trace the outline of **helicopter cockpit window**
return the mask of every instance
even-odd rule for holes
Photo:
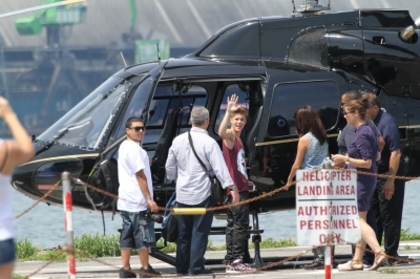
[[[77,146],[82,148],[95,149],[99,147],[103,135],[115,118],[117,112],[120,108],[123,100],[126,98],[126,94],[131,85],[129,82],[124,81],[112,77],[90,94],[75,107],[66,114],[50,128],[40,135],[38,139],[49,142],[55,142],[72,146]]]
[[[258,59],[260,55],[259,46],[259,36],[258,25],[255,21],[255,23],[251,23],[241,24],[226,31],[217,38],[209,45],[198,55],[201,57],[229,57],[240,56],[241,58],[245,57]]]
[[[119,124],[119,128],[118,126],[117,131],[113,136],[112,135],[108,144],[112,144],[115,140],[121,137],[125,134],[125,123],[127,119],[133,116],[139,117],[141,118],[143,114],[143,111],[145,107],[147,99],[149,96],[153,83],[152,77],[148,77],[138,86],[133,95],[129,101],[126,109],[125,110],[124,115],[121,122]]]
[[[157,143],[162,135],[164,129],[168,129],[170,127],[165,127],[167,120],[174,110],[182,110],[181,116],[178,120],[175,128],[179,129],[181,132],[189,127],[190,123],[189,122],[191,109],[195,106],[205,106],[207,99],[207,93],[206,89],[198,85],[186,85],[187,92],[183,93],[173,91],[173,85],[164,85],[162,86],[157,86],[154,98],[150,106],[150,118],[147,124],[146,131],[143,141],[143,144],[150,144]]]
[[[338,118],[340,104],[337,85],[331,81],[320,81],[318,82],[306,82],[298,83],[280,84],[275,87],[274,92],[267,132],[270,138],[276,138],[285,136],[296,135],[295,120],[295,114],[303,105],[310,105],[318,112],[325,129],[330,130],[336,125]]]
[[[240,88],[237,84],[233,84],[228,86],[227,86],[224,92],[221,105],[218,112],[216,121],[214,127],[214,131],[217,135],[220,124],[226,112],[227,106],[227,98],[231,96],[232,94],[236,94],[239,98],[238,103],[239,106],[243,106],[244,108],[249,109],[249,106],[247,93],[240,89]]]

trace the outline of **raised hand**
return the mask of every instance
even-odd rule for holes
[[[1,96],[0,97],[0,118],[4,118],[7,115],[14,112],[10,105],[8,101],[8,100]]]
[[[228,112],[232,112],[236,111],[238,107],[237,103],[239,98],[236,94],[232,94],[232,96],[227,98],[227,110]]]

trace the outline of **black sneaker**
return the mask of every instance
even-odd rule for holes
[[[213,272],[209,269],[204,269],[206,268],[202,269],[199,273],[191,273],[188,275],[193,276],[198,276],[213,275]]]
[[[140,278],[146,278],[161,277],[161,273],[154,270],[150,264],[149,265],[147,269],[141,268],[140,269]]]
[[[119,278],[135,278],[138,276],[131,270],[132,269],[128,270],[121,268],[119,272]]]
[[[317,269],[323,269],[324,267],[324,263],[323,259],[317,258],[315,259],[314,259],[312,263],[304,266],[304,269],[310,270]]]

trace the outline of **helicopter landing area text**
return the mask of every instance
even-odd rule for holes
[[[316,172],[309,170],[298,170],[296,177],[296,203],[297,225],[297,238],[299,245],[313,245],[342,244],[347,242],[356,243],[360,240],[360,233],[358,212],[357,205],[357,179],[355,173],[345,170],[321,170]]]

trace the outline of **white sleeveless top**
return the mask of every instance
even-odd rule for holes
[[[15,237],[15,222],[12,210],[12,192],[11,179],[11,175],[5,175],[0,172],[0,241],[7,240]],[[0,140],[0,145],[5,143],[1,140]],[[3,158],[0,158],[0,164],[1,164]]]

